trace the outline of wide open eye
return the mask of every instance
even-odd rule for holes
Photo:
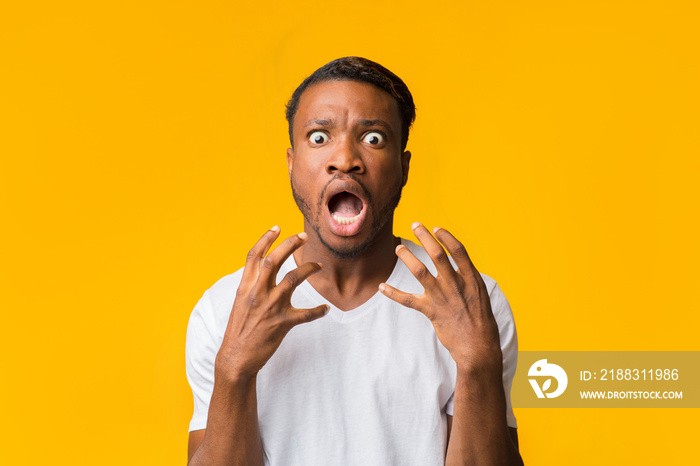
[[[312,144],[316,144],[319,145],[329,141],[329,137],[325,132],[321,131],[313,131],[313,132],[309,134],[308,139]]]
[[[373,131],[374,132],[369,132],[363,136],[362,141],[371,145],[379,145],[383,143],[384,141],[384,137],[381,133]]]

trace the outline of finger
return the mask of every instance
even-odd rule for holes
[[[308,262],[287,273],[277,286],[276,291],[280,295],[289,299],[296,288],[299,285],[310,276],[322,270],[321,264],[316,262]]]
[[[432,260],[436,267],[439,276],[446,277],[454,276],[455,272],[446,252],[445,251],[442,246],[421,223],[415,222],[412,226],[412,230]]]
[[[302,309],[292,308],[290,315],[290,321],[292,325],[296,325],[313,321],[323,317],[328,314],[330,310],[329,306],[324,304],[310,309]]]
[[[419,282],[420,282],[424,289],[428,290],[435,286],[435,278],[421,261],[415,257],[415,255],[406,247],[402,245],[396,246],[396,253],[401,261],[406,265],[409,270]]]
[[[476,270],[463,244],[453,236],[450,232],[443,228],[437,227],[432,231],[436,237],[445,247],[450,254],[461,272],[466,272],[472,269]]]
[[[379,284],[379,291],[386,296],[396,302],[405,306],[419,311],[425,314],[423,303],[423,295],[417,295],[404,292],[393,287],[385,283]]]
[[[265,285],[270,288],[275,287],[275,279],[281,266],[293,252],[297,249],[306,241],[308,237],[305,231],[286,239],[271,252],[265,258],[262,262],[258,282],[261,285]]]
[[[256,243],[249,251],[247,256],[245,265],[241,280],[241,284],[254,283],[258,276],[260,271],[260,265],[267,253],[269,249],[279,235],[280,227],[276,225],[264,233],[260,239]]]
[[[459,269],[459,274],[462,276],[466,283],[481,289],[482,291],[486,292],[486,286],[481,275],[472,262],[463,244],[458,240],[448,231],[442,228],[436,227],[433,232],[446,248],[455,261]]]

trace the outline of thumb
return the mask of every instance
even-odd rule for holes
[[[291,314],[290,319],[293,325],[296,325],[313,321],[325,316],[329,313],[330,309],[329,305],[321,305],[314,308],[306,309],[300,309],[294,308],[291,310]]]

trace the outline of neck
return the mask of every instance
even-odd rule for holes
[[[323,244],[315,231],[305,221],[305,230],[309,236],[308,240],[300,250],[295,251],[294,256],[296,263],[300,265],[306,262],[318,262],[322,264],[324,270],[308,278],[310,284],[329,301],[341,310],[347,310],[355,308],[364,302],[377,292],[378,285],[388,279],[394,269],[397,257],[394,251],[400,240],[393,235],[393,218],[387,221],[385,225],[377,234],[370,245],[359,255],[349,258],[340,257],[331,251]]]

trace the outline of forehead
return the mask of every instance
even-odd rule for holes
[[[331,119],[349,124],[356,120],[383,120],[393,126],[398,133],[400,129],[401,122],[397,100],[382,89],[368,83],[352,81],[327,81],[312,85],[304,91],[300,99],[294,121],[294,129],[301,128],[310,120],[319,119]]]

